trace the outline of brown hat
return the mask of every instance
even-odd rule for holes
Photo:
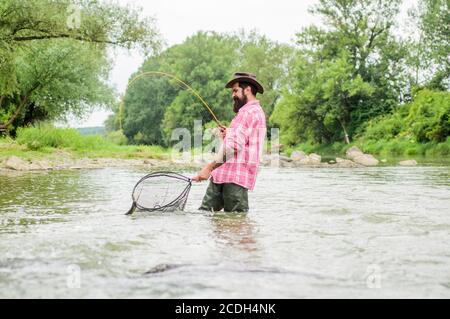
[[[256,75],[249,73],[239,72],[241,73],[236,73],[234,74],[234,78],[227,83],[225,87],[227,88],[231,88],[236,82],[247,82],[255,85],[258,93],[262,94],[264,93],[264,89],[262,85],[257,81],[256,76]]]

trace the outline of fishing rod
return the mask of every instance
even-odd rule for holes
[[[214,121],[216,122],[219,127],[224,127],[219,120],[207,102],[201,97],[199,93],[186,83],[174,75],[165,72],[157,71],[148,71],[138,75],[131,80],[127,86],[127,90],[134,83],[139,79],[145,76],[153,75],[164,76],[170,78],[174,80],[181,86],[187,89],[195,96],[199,99],[209,112],[212,116]],[[125,95],[122,96],[119,110],[119,126],[122,131],[122,122],[124,103],[124,99]]]

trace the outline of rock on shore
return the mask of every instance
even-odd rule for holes
[[[4,163],[4,167],[8,169],[17,170],[21,171],[22,170],[28,170],[29,166],[29,163],[26,162],[22,160],[22,159],[15,156],[10,156],[12,157],[7,158],[5,162]]]
[[[363,166],[350,160],[338,158],[331,163],[321,162],[322,159],[320,155],[313,153],[308,155],[303,152],[293,152],[290,157],[275,154],[273,155],[266,155],[263,157],[262,164],[263,166],[286,167],[303,167],[326,168],[342,168],[361,167]]]
[[[358,147],[354,146],[347,150],[346,155],[349,159],[358,164],[360,164],[364,166],[376,166],[379,164],[379,160],[378,160],[373,156],[372,155],[363,153]]]
[[[293,151],[290,157],[275,154],[273,155],[264,155],[262,162],[263,166],[276,166],[278,165],[282,167],[300,167],[304,166],[313,167],[328,167],[347,168],[356,167],[377,166],[380,161],[370,154],[363,153],[358,147],[354,146],[349,148],[346,153],[347,159],[337,158],[334,160],[327,163],[322,162],[322,159],[320,155],[313,153],[309,155],[301,151]]]
[[[406,160],[404,161],[400,161],[399,164],[401,166],[416,166],[418,164],[416,160]]]

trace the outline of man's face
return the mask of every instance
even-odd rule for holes
[[[235,83],[232,88],[232,96],[234,103],[233,109],[235,113],[237,113],[241,107],[245,105],[248,101],[247,97],[244,93],[244,91],[240,86],[239,88],[239,83]]]

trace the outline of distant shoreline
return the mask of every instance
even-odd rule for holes
[[[7,174],[17,172],[38,172],[49,171],[72,170],[99,169],[113,167],[122,168],[133,167],[137,167],[150,170],[186,170],[195,171],[201,168],[206,161],[185,161],[179,160],[175,161],[171,160],[169,156],[165,158],[141,158],[143,157],[129,158],[93,157],[79,157],[67,151],[57,149],[53,153],[30,156],[26,156],[26,153],[32,151],[22,151],[22,154],[6,156],[0,152],[0,174]],[[327,156],[327,161],[303,162],[297,160],[293,160],[289,157],[281,155],[277,158],[269,155],[265,155],[262,160],[261,167],[299,168],[366,168],[371,167],[356,163],[349,159],[336,157],[337,160],[328,160],[330,156]],[[441,164],[448,167],[450,163],[448,159],[426,161],[422,161],[414,165],[400,165],[398,161],[384,161],[372,166],[378,167],[413,166],[424,166]],[[316,154],[310,154],[310,156],[321,156]]]
[[[138,159],[97,158],[86,158],[69,160],[53,161],[41,160],[28,162],[18,158],[20,161],[16,161],[13,165],[15,168],[6,165],[6,160],[0,161],[0,174],[5,173],[20,172],[24,173],[29,172],[40,172],[51,171],[74,170],[99,169],[113,167],[121,168],[134,167],[141,167],[150,170],[196,170],[201,166],[195,165],[190,165],[182,163],[175,163],[165,160],[158,160],[150,159],[146,160]],[[11,157],[7,159],[11,162]]]
[[[111,167],[142,167],[150,169],[196,170],[211,159],[205,158],[195,160],[190,156],[173,159],[172,154],[172,149],[154,145],[119,145],[100,136],[82,136],[78,133],[71,130],[48,128],[35,129],[31,127],[28,134],[17,140],[10,138],[0,138],[0,172],[23,171],[38,171],[61,170],[91,169]],[[279,157],[265,154],[262,159],[262,166],[267,166],[289,168],[302,167],[325,168],[349,168],[375,166],[394,166],[398,165],[407,166],[443,164],[450,167],[450,156],[425,156],[421,155],[401,156],[389,156],[365,154],[355,146],[348,148],[339,147],[339,151],[331,146],[316,146],[314,148],[307,144],[283,150]],[[299,149],[309,149],[308,155]],[[353,155],[348,152],[355,151]],[[363,156],[358,158],[358,154]]]

